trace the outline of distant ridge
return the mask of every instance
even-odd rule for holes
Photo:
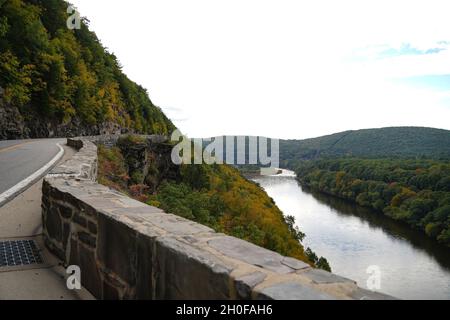
[[[387,128],[373,129],[351,130],[315,138],[300,140],[280,140],[280,161],[286,165],[293,160],[303,160],[314,159],[324,157],[344,157],[349,156],[369,158],[370,157],[415,157],[438,158],[450,158],[450,131],[448,130],[423,127],[385,127]]]

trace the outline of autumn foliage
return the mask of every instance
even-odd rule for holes
[[[315,255],[306,254],[301,243],[304,236],[289,217],[285,217],[273,201],[259,185],[244,178],[237,169],[227,165],[183,165],[179,167],[179,173],[177,179],[167,179],[161,183],[156,192],[149,193],[145,184],[133,184],[127,174],[127,165],[120,149],[116,147],[111,149],[100,146],[99,151],[99,179],[100,183],[107,185],[127,194],[136,199],[161,208],[167,212],[173,213],[209,226],[216,230],[251,242],[284,255],[297,258],[314,265],[318,260],[314,260]]]
[[[405,159],[367,159],[345,158],[343,159],[335,159],[308,161],[300,162],[297,167],[297,175],[302,184],[319,191],[353,201],[362,206],[370,207],[396,220],[405,222],[413,227],[421,230],[444,245],[450,246],[450,163],[445,160]]]

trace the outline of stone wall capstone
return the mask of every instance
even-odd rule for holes
[[[82,285],[98,299],[337,299],[391,299],[392,297],[360,288],[354,281],[320,270],[312,268],[304,262],[275,253],[242,240],[218,233],[207,227],[140,202],[96,182],[97,170],[97,149],[92,139],[68,139],[67,144],[79,150],[73,157],[52,170],[43,180],[42,207],[43,231],[46,246],[63,261],[64,265],[79,265]]]

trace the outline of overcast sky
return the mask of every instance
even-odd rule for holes
[[[106,47],[118,57],[126,74],[133,80],[147,88],[154,103],[162,108],[182,131],[192,137],[202,137],[229,134],[261,135],[284,138],[307,138],[352,129],[407,125],[436,127],[450,129],[450,25],[448,1],[379,1],[356,1],[216,0],[145,0],[72,0],[82,15],[91,21],[90,26]]]

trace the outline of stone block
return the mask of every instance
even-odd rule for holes
[[[305,276],[310,279],[313,283],[320,284],[341,283],[349,283],[356,284],[356,282],[352,280],[342,277],[326,271],[319,269],[312,269],[299,273],[303,276]]]
[[[96,248],[96,238],[89,234],[89,233],[82,231],[80,232],[78,232],[78,237],[79,241],[87,245],[92,248]]]
[[[282,264],[287,266],[295,270],[300,270],[308,268],[311,268],[309,267],[311,266],[306,263],[297,259],[296,259],[289,257],[284,257],[281,262]]]
[[[256,266],[282,274],[290,273],[296,271],[292,268],[282,263],[284,257],[277,253],[252,244],[243,240],[227,236],[223,237],[218,237],[209,241],[208,240],[208,245],[212,248],[227,256]]]
[[[267,275],[261,272],[252,272],[254,273],[247,274],[236,278],[235,281],[235,287],[237,292],[238,298],[243,299],[251,299],[251,296],[253,288],[262,282],[263,282]]]
[[[83,141],[79,139],[77,139],[67,138],[67,145],[78,150],[82,148],[83,146]]]
[[[152,263],[155,238],[145,234],[138,233],[137,238],[137,255],[136,278],[136,298],[143,300],[148,300],[153,298],[153,282],[152,275],[153,267]]]
[[[103,198],[96,196],[91,196],[87,197],[83,198],[84,205],[85,207],[89,206],[95,210],[100,211],[105,211],[109,212],[116,209],[123,207],[120,203],[111,198]],[[141,203],[140,203],[141,206],[145,204]]]
[[[58,208],[60,214],[62,218],[68,219],[72,218],[73,211],[72,210],[70,207],[60,205]]]
[[[397,298],[384,294],[373,291],[368,290],[361,288],[357,288],[356,290],[352,292],[351,297],[352,298],[358,300],[397,300]]]
[[[41,204],[44,208],[48,208],[50,207],[50,203],[49,196],[48,198],[44,192],[43,191],[43,195],[41,200]]]
[[[140,207],[135,207],[131,209],[129,208],[121,208],[113,210],[112,211],[113,214],[122,215],[122,214],[127,215],[140,215],[144,216],[156,214],[165,214],[164,211],[158,208],[151,206],[144,206]]]
[[[44,242],[47,248],[57,257],[62,261],[66,260],[65,259],[65,254],[64,250],[60,248],[61,244],[60,243],[56,244],[52,239],[49,239],[45,234],[44,236]]]
[[[97,233],[97,224],[91,221],[88,221],[88,229],[91,233],[96,235]]]
[[[56,240],[57,242],[61,242],[62,238],[62,225],[58,210],[54,207],[52,206],[45,214],[45,228],[49,237],[52,239]]]
[[[95,253],[91,250],[84,247],[80,245],[78,247],[79,261],[79,265],[81,272],[81,282],[84,287],[88,290],[98,299],[102,298],[102,289],[103,285],[100,274],[96,264]]]
[[[227,264],[205,251],[195,248],[170,237],[161,237],[156,239],[156,249],[153,255],[153,272],[155,299],[230,299],[230,274],[233,270],[233,266]]]
[[[98,236],[97,256],[100,262],[107,268],[111,270],[118,275],[121,279],[130,284],[130,286],[134,286],[136,279],[136,231],[124,224],[104,215],[98,215]]]
[[[257,291],[255,294],[255,298],[259,300],[336,300],[332,296],[308,286],[293,282],[286,282],[284,283],[280,283],[269,286]]]
[[[108,300],[112,300],[125,299],[126,291],[130,292],[129,288],[126,283],[119,281],[116,275],[108,270],[104,270],[103,275],[103,299]]]
[[[102,299],[107,300],[119,300],[120,298],[119,290],[117,288],[105,281],[103,283],[103,295]]]
[[[83,208],[83,212],[87,215],[85,216],[97,218],[98,214],[98,210],[90,206],[86,205]]]
[[[85,218],[78,212],[76,212],[73,217],[73,222],[77,223],[79,225],[85,228],[87,227],[87,222],[86,218]]]
[[[145,220],[149,222],[153,225],[159,228],[164,230],[169,233],[180,236],[185,235],[193,235],[201,233],[214,233],[214,231],[210,228],[186,219],[176,216],[172,214],[153,214],[145,217]],[[134,210],[130,210],[131,212]]]

